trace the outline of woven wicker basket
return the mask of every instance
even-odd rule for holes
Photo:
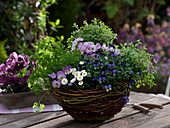
[[[125,86],[121,84],[119,84],[120,88],[119,90],[115,91],[106,92],[106,90],[102,88],[99,88],[91,90],[83,90],[75,91],[68,89],[62,87],[62,91],[61,91],[58,89],[52,88],[53,93],[55,97],[57,100],[58,104],[60,104],[67,113],[72,116],[75,120],[84,121],[103,121],[111,118],[116,114],[121,111],[125,104],[123,99],[123,96],[129,96],[130,90],[128,85]]]

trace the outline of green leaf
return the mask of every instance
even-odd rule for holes
[[[114,17],[115,15],[119,10],[119,5],[115,4],[117,5],[109,5],[102,8],[104,11],[105,9],[108,16],[110,19]]]
[[[51,26],[55,28],[56,26],[54,22],[50,22],[50,24],[53,25]]]
[[[59,25],[60,23],[60,19],[57,19],[55,23],[55,25]]]
[[[132,6],[134,5],[134,0],[124,0],[124,2],[126,2]]]
[[[62,41],[63,39],[64,41],[64,36],[63,35],[60,37]]]

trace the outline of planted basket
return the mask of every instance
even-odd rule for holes
[[[116,91],[114,91],[106,92],[106,90],[102,88],[99,88],[91,90],[84,90],[74,91],[67,88],[60,87],[62,91],[58,90],[60,89],[53,88],[52,90],[54,95],[58,102],[68,114],[72,116],[75,120],[84,121],[103,121],[111,118],[116,114],[121,111],[125,104],[123,97],[128,96],[129,96],[130,91],[129,86],[124,86],[123,84],[119,84],[120,87],[121,88]]]

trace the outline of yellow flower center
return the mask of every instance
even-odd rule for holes
[[[57,82],[56,84],[54,85],[58,87],[59,86]]]

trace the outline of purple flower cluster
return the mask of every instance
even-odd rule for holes
[[[170,59],[167,58],[170,56],[170,48],[169,50],[170,42],[170,22],[166,21],[162,21],[162,24],[160,25],[156,25],[154,21],[154,16],[153,14],[149,14],[147,18],[147,22],[148,26],[146,28],[147,32],[144,36],[143,32],[140,29],[141,26],[136,24],[136,25],[131,27],[127,24],[125,24],[123,28],[120,29],[118,36],[118,42],[124,44],[125,42],[127,43],[134,42],[134,44],[137,39],[140,39],[144,44],[147,48],[147,52],[152,53],[150,54],[155,54],[155,58],[157,62],[157,69],[159,76],[156,77],[162,76],[162,82],[165,83],[165,79],[170,75],[170,69],[167,67],[170,67]],[[170,7],[168,7],[167,10],[167,16],[169,16],[170,12]],[[151,69],[148,70],[151,71]]]
[[[29,60],[27,56],[17,55],[16,51],[15,53],[14,51],[12,54],[11,52],[9,59],[6,60],[6,64],[2,63],[0,66],[0,83],[4,84],[3,85],[3,89],[4,88],[6,89],[10,87],[10,91],[11,89],[13,93],[16,92],[24,91],[25,90],[30,90],[28,89],[28,85],[27,81],[33,69],[34,68],[30,68],[30,70],[22,77],[21,77],[17,74],[20,73],[22,69],[27,68],[29,63]]]
[[[71,86],[71,83],[69,83],[68,82],[66,78],[66,76],[70,74],[71,65],[70,67],[70,65],[65,67],[64,67],[62,71],[58,71],[57,73],[49,74],[50,78],[52,78],[53,79],[52,84],[54,88],[60,88],[61,85],[66,83],[67,84],[68,83],[68,86]],[[65,80],[64,82],[62,81]]]
[[[21,71],[24,67],[25,69],[29,63],[29,60],[27,56],[17,55],[16,51],[15,53],[14,51],[12,54],[11,52],[9,59],[7,59],[6,64],[2,63],[0,66],[0,69],[2,72],[6,72],[14,74],[17,72]]]
[[[99,53],[100,53],[107,51],[111,51],[116,53],[114,54],[121,54],[120,51],[115,48],[114,45],[111,45],[110,47],[106,46],[106,45],[104,42],[102,46],[100,43],[93,44],[95,43],[92,42],[79,42],[78,44],[78,41],[82,41],[85,39],[78,37],[80,38],[77,38],[73,41],[72,46],[72,50],[79,49],[81,53],[81,55],[85,55],[83,56],[88,57],[89,55],[93,57],[93,58]]]

